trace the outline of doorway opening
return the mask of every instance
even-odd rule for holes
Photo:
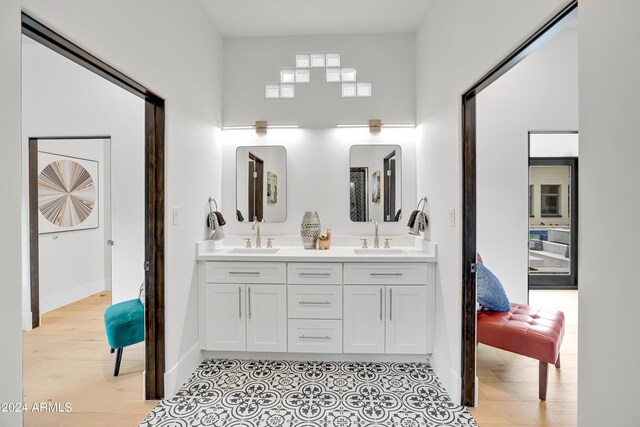
[[[578,132],[529,132],[529,262],[528,269],[529,289],[578,289],[578,220],[579,216],[578,205]]]
[[[477,400],[476,353],[477,340],[476,335],[476,319],[477,311],[476,288],[477,230],[477,188],[476,177],[477,159],[476,155],[477,141],[477,96],[541,46],[560,32],[566,25],[577,17],[578,0],[571,2],[489,72],[474,84],[462,97],[462,181],[463,185],[462,204],[462,338],[461,371],[462,383],[461,392],[463,405],[474,406]]]
[[[112,83],[144,100],[145,105],[144,122],[145,135],[144,172],[144,264],[139,267],[144,269],[145,339],[145,367],[144,390],[146,399],[158,399],[164,396],[165,348],[164,300],[164,149],[165,115],[164,100],[147,88],[23,12],[21,17],[22,25],[22,34],[67,58]],[[29,227],[29,250],[31,257],[31,289],[37,289],[38,277],[39,232],[37,203],[31,203],[29,207],[30,216]],[[40,319],[34,315],[32,322],[36,327]],[[37,145],[33,143],[34,148],[37,154]],[[38,157],[34,155],[30,162]]]
[[[264,173],[264,161],[251,152],[249,153],[248,168],[248,180],[249,184],[248,193],[248,207],[250,215],[250,221],[256,221],[261,222],[264,218],[264,205],[263,201],[264,185],[264,181],[263,177]]]

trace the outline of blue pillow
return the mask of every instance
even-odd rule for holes
[[[488,310],[501,312],[508,311],[510,308],[509,302],[503,286],[498,278],[488,269],[483,264],[479,263],[477,265],[477,302]]]

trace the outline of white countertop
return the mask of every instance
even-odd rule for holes
[[[359,254],[354,251],[359,248],[351,246],[332,246],[329,250],[305,249],[300,246],[291,246],[273,247],[279,250],[275,253],[253,253],[248,251],[243,253],[234,252],[238,247],[223,246],[211,241],[197,242],[197,249],[196,260],[201,261],[250,261],[254,262],[269,261],[292,262],[349,262],[354,263],[361,262],[365,263],[388,262],[408,263],[413,262],[437,262],[437,245],[432,242],[424,241],[414,246],[402,246],[394,247],[395,250],[402,250],[402,254],[388,253],[383,249],[376,250],[372,249],[367,254]]]

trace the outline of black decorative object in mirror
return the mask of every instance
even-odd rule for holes
[[[402,169],[401,148],[396,145],[353,145],[350,151],[350,219],[355,222],[366,222],[373,220],[380,222],[399,222],[402,215],[401,183]]]

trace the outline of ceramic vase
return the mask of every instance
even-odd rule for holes
[[[301,224],[301,236],[304,248],[307,249],[312,249],[316,248],[318,237],[320,234],[320,222],[318,213],[314,211],[307,211],[303,216]]]

